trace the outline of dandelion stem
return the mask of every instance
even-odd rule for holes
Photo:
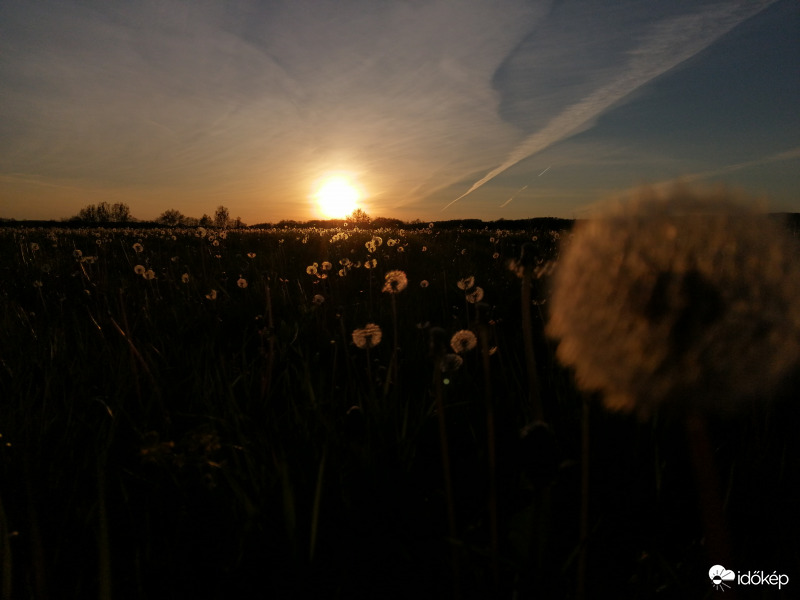
[[[397,315],[395,294],[390,294],[391,298],[393,325],[393,349],[389,367],[384,385],[384,397],[388,396],[388,392],[390,385],[394,383],[397,379],[397,372],[398,336]]]
[[[454,598],[461,598],[458,548],[455,543],[457,534],[449,452],[443,395],[442,368],[442,358],[441,353],[437,353],[434,363],[434,382],[436,409],[438,419],[441,454],[448,522],[448,529],[452,551],[452,564],[454,587]]]
[[[526,267],[522,278],[521,309],[522,327],[525,357],[528,377],[529,397],[533,420],[542,421],[544,418],[539,381],[533,345],[531,311],[531,271]]]
[[[112,597],[110,549],[107,508],[106,503],[105,457],[97,461],[97,490],[98,514],[98,600],[108,600]]]
[[[322,490],[327,453],[326,452],[327,448],[323,448],[323,452],[320,461],[318,472],[313,506],[311,524],[309,551],[309,562],[313,561],[318,531],[319,518]]]
[[[0,573],[2,573],[2,587],[0,587],[0,597],[3,600],[11,600],[12,596],[12,580],[13,566],[10,539],[11,539],[11,533],[8,529],[8,525],[1,495],[0,498],[0,554],[1,558]]]
[[[495,429],[492,395],[488,331],[485,323],[479,322],[478,327],[480,336],[483,372],[484,376],[484,395],[486,411],[488,468],[489,490],[488,506],[490,526],[490,537],[491,565],[495,589],[499,587],[499,573],[498,552],[499,548],[498,537],[497,504]]]
[[[270,286],[268,282],[265,284],[267,316],[268,336],[268,349],[266,371],[262,377],[262,384],[261,388],[262,400],[268,397],[270,391],[275,353],[275,345],[274,322],[272,307]]]
[[[590,440],[590,406],[588,398],[584,397],[582,404],[581,427],[581,491],[579,537],[579,550],[577,567],[576,596],[577,600],[585,599],[585,580],[588,551],[589,521],[589,464],[590,452],[589,448]]]
[[[712,564],[731,564],[730,544],[725,523],[722,504],[719,492],[719,483],[713,453],[709,439],[705,418],[701,415],[693,411],[687,415],[686,426],[691,457],[695,474],[695,478],[704,525],[708,557]]]

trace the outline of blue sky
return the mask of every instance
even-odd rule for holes
[[[651,1],[419,0],[376,2],[372,0],[91,1],[3,0],[0,13],[0,216],[18,218],[68,218],[89,202],[128,202],[135,217],[152,219],[169,207],[197,217],[222,203],[248,223],[318,217],[312,197],[319,182],[329,173],[345,173],[362,192],[362,207],[371,215],[425,220],[583,215],[598,201],[643,184],[663,185],[679,178],[702,185],[726,184],[769,199],[772,210],[800,210],[800,4],[794,0]]]

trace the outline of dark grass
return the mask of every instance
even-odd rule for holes
[[[555,363],[553,344],[544,338],[548,276],[533,280],[531,312],[535,355],[546,424],[521,433],[532,421],[520,314],[521,283],[507,265],[530,242],[541,266],[557,259],[558,245],[569,231],[504,232],[471,230],[382,231],[376,269],[353,268],[344,278],[336,275],[343,259],[364,262],[373,232],[350,232],[349,239],[330,242],[336,231],[290,229],[230,234],[217,245],[186,231],[6,229],[0,236],[0,520],[5,598],[201,598],[222,597],[425,598],[575,598],[580,544],[582,398],[568,373]],[[683,425],[664,416],[646,424],[606,412],[591,398],[586,597],[711,598],[703,523]],[[785,397],[736,419],[711,422],[711,436],[735,563],[728,568],[800,575],[796,385],[789,385]],[[493,557],[484,373],[479,349],[473,350],[443,386],[457,537],[449,536],[429,333],[433,327],[486,331],[497,350],[489,360],[495,446],[498,556]],[[407,272],[410,287],[396,296],[397,341],[390,297],[380,292],[384,273],[393,268]],[[380,324],[384,340],[368,354],[351,343],[351,332],[369,322]],[[456,283],[470,274],[485,291],[484,326]],[[306,274],[306,266],[328,260],[334,265],[326,280]],[[149,282],[133,272],[138,263],[155,271]],[[397,378],[387,383],[394,346],[397,350]],[[72,254],[76,248],[97,261],[80,263]],[[777,597],[777,591],[761,587],[753,597]]]

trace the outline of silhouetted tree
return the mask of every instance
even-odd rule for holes
[[[213,222],[215,227],[222,228],[228,227],[229,223],[229,211],[225,206],[220,205],[215,211],[214,220]]]
[[[97,207],[94,205],[89,205],[84,207],[79,210],[78,217],[79,220],[89,222],[97,222]]]
[[[104,223],[111,221],[111,208],[108,202],[104,202],[99,203],[96,210],[97,222]]]
[[[117,203],[111,205],[107,202],[101,202],[96,205],[89,205],[81,209],[78,214],[77,218],[82,221],[96,223],[118,222],[123,223],[130,221],[131,217],[129,206],[123,203]]]
[[[361,209],[357,208],[346,218],[352,223],[358,225],[366,225],[370,223],[371,219],[367,213]]]
[[[161,214],[156,220],[159,223],[168,226],[178,226],[186,224],[186,217],[180,211],[173,209],[168,209]]]
[[[213,223],[213,222],[210,216],[206,214],[203,214],[198,223],[199,226],[206,227],[210,227]]]
[[[121,203],[116,203],[111,206],[111,220],[115,222],[122,223],[128,223],[131,219],[131,215],[130,208],[127,204]]]

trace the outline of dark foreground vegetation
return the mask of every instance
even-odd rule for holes
[[[0,237],[0,598],[576,598],[709,598],[714,594],[707,570],[722,559],[708,556],[704,523],[682,421],[663,415],[646,423],[604,411],[595,399],[578,394],[570,373],[555,363],[553,343],[544,336],[550,278],[562,243],[569,243],[568,222],[538,222],[527,228],[422,226],[394,229],[287,227],[227,231],[201,228],[4,228]],[[730,541],[727,569],[787,573],[792,582],[781,593],[769,586],[738,589],[739,597],[775,598],[800,586],[797,386],[769,405],[755,405],[748,415],[710,422],[711,448]]]

